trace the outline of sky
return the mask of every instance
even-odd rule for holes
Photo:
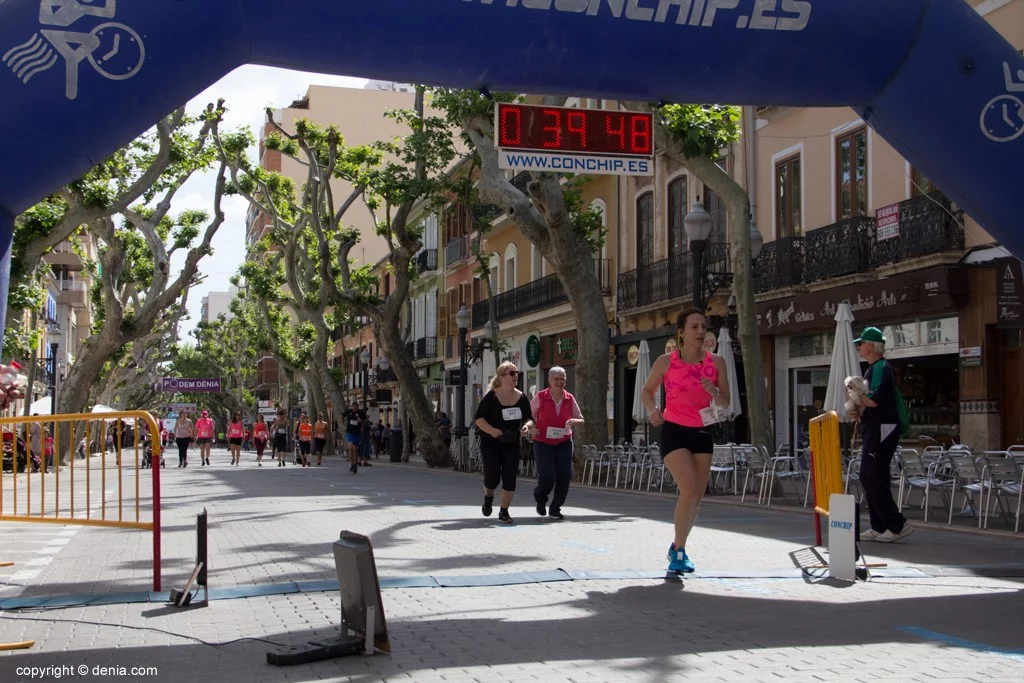
[[[189,113],[199,113],[209,104],[223,98],[228,111],[221,126],[222,132],[247,125],[257,137],[264,120],[265,107],[283,108],[304,96],[310,84],[363,88],[367,79],[302,72],[270,67],[247,65],[235,70],[190,101],[187,108]],[[199,322],[202,299],[209,291],[227,291],[232,277],[244,260],[245,221],[247,202],[242,198],[230,197],[222,201],[225,219],[212,240],[213,253],[200,260],[199,270],[205,281],[190,290],[188,302],[189,319],[182,321],[179,327],[180,338],[183,343],[190,342],[189,334]],[[186,209],[204,209],[212,213],[216,170],[192,177],[177,193],[172,208],[174,214]],[[181,251],[171,261],[172,274],[178,276],[186,253]],[[256,149],[251,153],[255,160]]]

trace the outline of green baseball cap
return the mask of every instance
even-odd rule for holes
[[[854,339],[853,343],[858,344],[865,341],[884,343],[885,340],[882,331],[875,327],[866,327],[863,331],[859,338]]]

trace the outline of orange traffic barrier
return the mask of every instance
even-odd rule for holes
[[[156,420],[146,411],[119,412],[0,418],[0,428],[3,432],[3,465],[0,469],[0,521],[82,525],[143,530],[153,534],[153,583],[155,592],[160,590],[160,432]],[[151,515],[142,511],[142,482],[146,463],[151,469]],[[145,452],[147,444],[152,454],[147,463]],[[132,428],[130,440],[126,425]],[[108,476],[113,487],[108,491]],[[148,430],[148,444],[143,435]]]

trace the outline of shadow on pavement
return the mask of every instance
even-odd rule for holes
[[[265,663],[265,653],[278,646],[250,641],[214,647],[176,641],[158,647],[98,648],[61,653],[87,664],[154,665],[173,680],[207,680],[220,675],[263,675],[281,680],[339,675],[350,681],[371,681],[398,674],[436,676],[438,668],[492,667],[493,677],[517,678],[514,665],[591,660],[647,673],[653,681],[689,673],[707,675],[714,667],[736,667],[741,673],[773,649],[881,645],[889,654],[884,658],[860,663],[868,679],[873,666],[900,667],[893,644],[922,642],[928,634],[966,647],[956,660],[965,674],[978,664],[971,657],[982,651],[1005,659],[1006,671],[1014,670],[1023,655],[1018,629],[992,616],[1020,614],[1024,607],[1024,592],[861,601],[838,603],[700,593],[666,583],[587,592],[586,598],[559,603],[558,617],[529,619],[525,615],[495,612],[493,617],[399,619],[387,616],[393,656],[368,659],[353,657],[276,670]],[[10,636],[32,638],[63,620],[59,614],[0,615]],[[145,615],[160,620],[148,626],[124,626],[159,633],[189,634],[192,615],[156,610]],[[26,652],[0,659],[0,680],[12,680],[15,667],[54,665],[54,652]],[[337,636],[337,629],[320,627],[268,634],[263,638],[284,645]],[[808,652],[799,657],[778,661],[776,671],[828,673],[830,662]],[[691,669],[678,658],[689,655],[718,655],[711,660],[689,660],[702,667]],[[113,638],[121,624],[112,624],[97,633]],[[478,588],[479,603],[485,606],[493,592]],[[556,598],[558,593],[547,593],[541,600]],[[985,659],[986,668],[992,669],[994,659]]]

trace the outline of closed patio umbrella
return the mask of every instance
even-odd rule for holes
[[[735,360],[732,348],[732,342],[728,327],[723,325],[720,331],[718,339],[718,346],[719,354],[722,358],[727,372],[730,397],[729,405],[724,410],[727,421],[732,421],[742,413],[742,409]]]
[[[638,423],[644,423],[645,443],[649,443],[648,427],[650,415],[641,398],[642,388],[650,374],[652,365],[649,347],[646,340],[641,340],[639,347],[639,354],[636,369],[637,373],[633,396],[632,418]],[[660,404],[661,391],[660,386],[655,395],[655,404]]]
[[[836,410],[842,422],[853,422],[847,415],[844,405],[847,397],[845,379],[849,376],[861,376],[860,364],[856,349],[853,343],[853,325],[854,317],[849,302],[839,304],[835,318],[837,324],[825,400],[823,406],[824,412]]]

